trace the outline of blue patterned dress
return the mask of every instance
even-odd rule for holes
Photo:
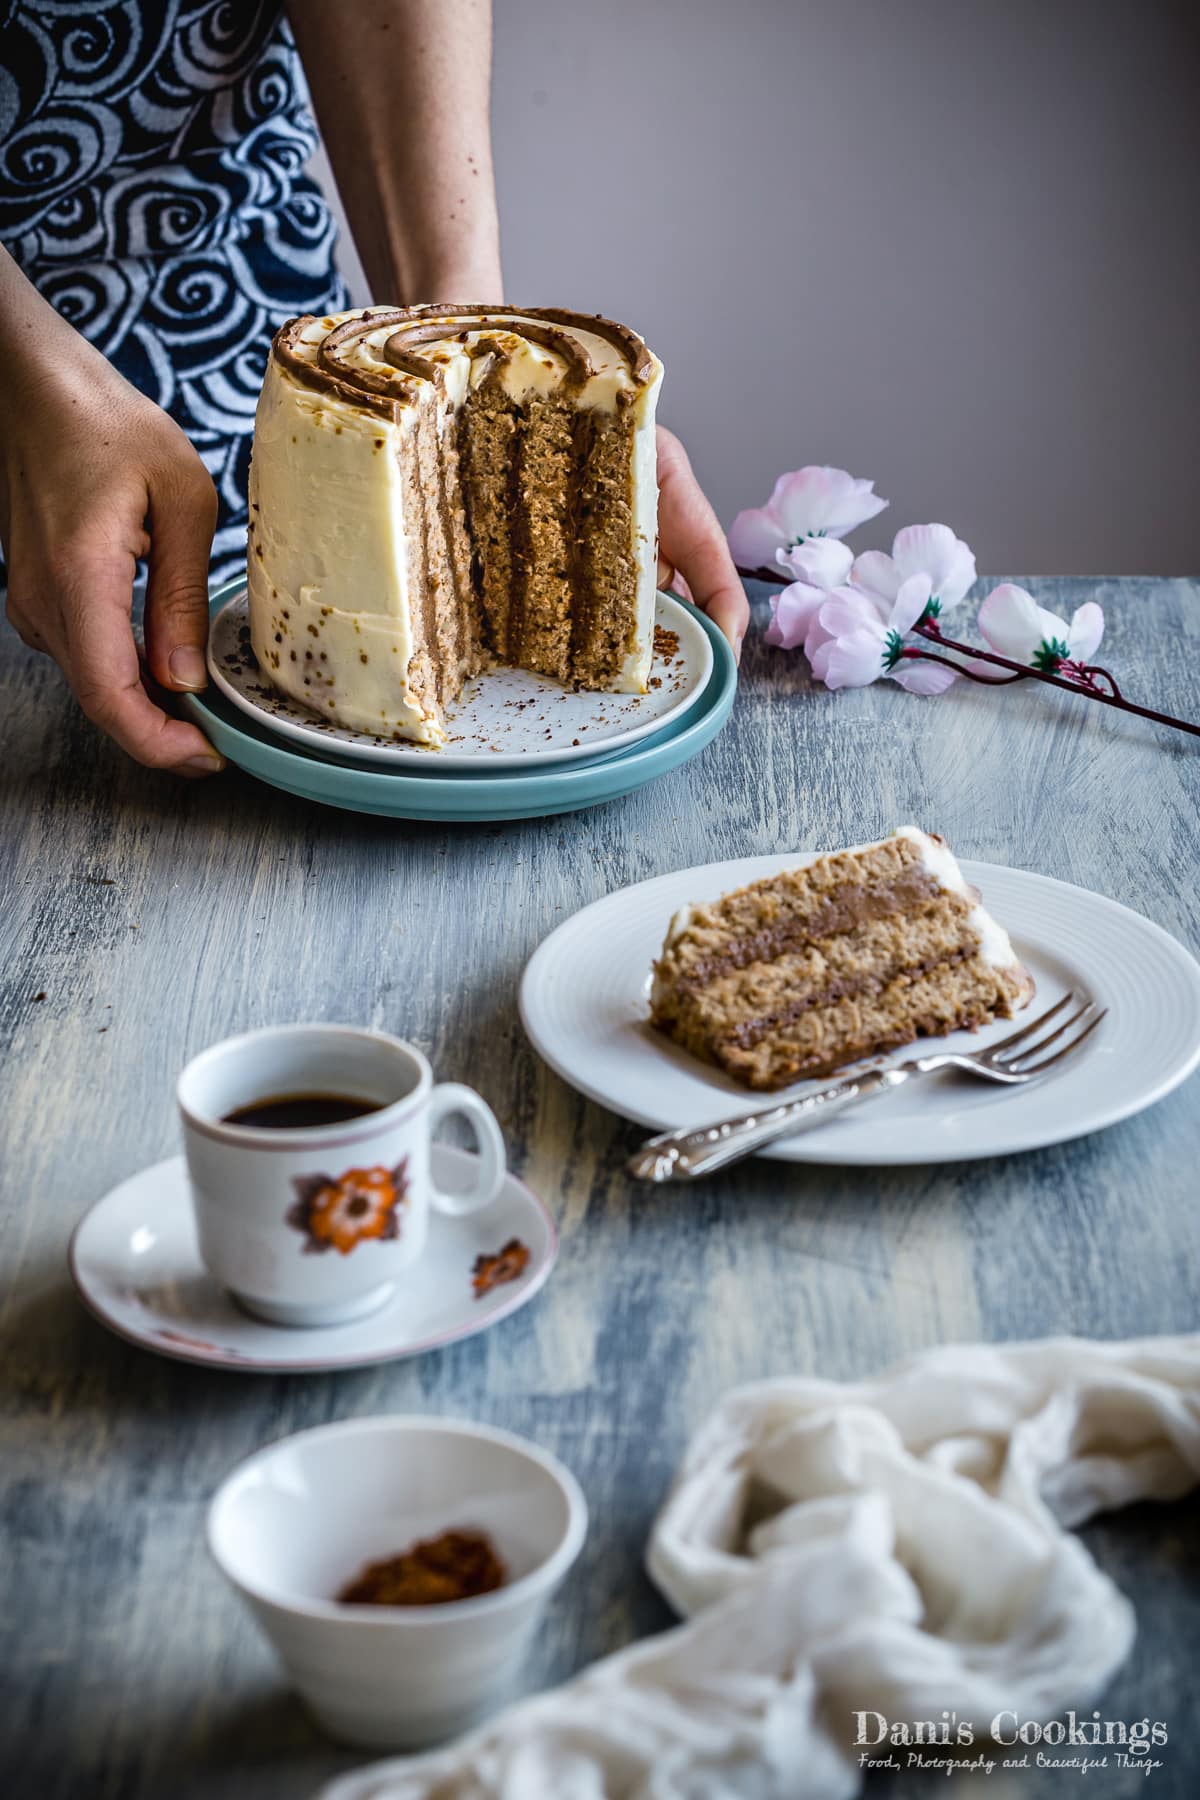
[[[244,567],[247,475],[254,410],[272,333],[286,317],[347,304],[334,264],[335,226],[320,190],[302,171],[317,142],[299,57],[276,0],[0,0],[0,240],[45,298],[135,385],[165,408],[191,438],[216,484],[220,505],[212,574],[220,579]]]

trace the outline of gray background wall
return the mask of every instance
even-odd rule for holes
[[[508,297],[608,313],[641,329],[668,366],[661,415],[683,438],[723,520],[765,498],[778,471],[824,460],[873,478],[893,507],[854,541],[884,543],[901,523],[936,518],[952,523],[975,547],[982,572],[1200,572],[1200,6],[1168,0],[496,0],[494,127]]]

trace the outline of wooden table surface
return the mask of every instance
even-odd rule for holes
[[[929,1343],[1075,1332],[1113,1338],[1197,1327],[1200,1083],[1194,1080],[1147,1114],[1082,1141],[1006,1160],[890,1172],[746,1164],[689,1191],[634,1190],[620,1170],[638,1132],[577,1096],[539,1063],[522,1036],[515,1003],[521,966],[548,930],[595,897],[658,873],[729,856],[861,842],[911,819],[943,832],[962,855],[1028,868],[1115,896],[1199,949],[1196,895],[1200,750],[1195,739],[1032,685],[998,695],[967,686],[927,702],[887,684],[834,696],[809,685],[802,660],[761,644],[762,594],[731,724],[698,761],[639,794],[590,813],[512,825],[442,827],[355,816],[300,803],[236,773],[193,787],[136,768],[77,715],[54,668],[5,632],[0,646],[3,905],[0,915],[4,1176],[0,1193],[0,1513],[6,1538],[0,1588],[0,1790],[18,1800],[291,1800],[355,1761],[313,1729],[203,1546],[205,1503],[227,1470],[261,1444],[318,1422],[392,1410],[465,1414],[534,1436],[577,1472],[592,1508],[589,1541],[525,1673],[534,1688],[670,1620],[639,1561],[649,1525],[691,1428],[731,1384],[790,1371],[857,1378]],[[111,1184],[178,1149],[172,1078],[192,1053],[236,1030],[296,1018],[385,1026],[420,1043],[442,1077],[474,1083],[500,1114],[514,1167],[548,1200],[563,1233],[557,1273],[535,1303],[491,1332],[422,1359],[337,1376],[257,1377],[204,1371],[155,1358],[111,1337],[82,1311],[64,1262],[72,1225]],[[1113,1516],[1084,1535],[1139,1607],[1139,1644],[1104,1700],[1105,1717],[1163,1719],[1172,1739],[1150,1789],[1161,1799],[1195,1792],[1200,1610],[1200,1506],[1187,1502]],[[1038,595],[1060,612],[1095,594],[1109,617],[1105,651],[1131,697],[1186,716],[1200,716],[1200,584],[1041,581]],[[1089,1775],[1090,1794],[1142,1794],[1142,1775]],[[869,1796],[928,1792],[917,1775]]]

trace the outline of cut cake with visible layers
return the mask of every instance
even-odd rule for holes
[[[444,741],[444,709],[470,677],[495,660],[589,688],[644,692],[652,654],[657,562],[657,499],[654,418],[662,367],[635,333],[602,318],[540,309],[415,307],[298,318],[283,325],[274,342],[256,418],[250,479],[249,606],[253,653],[272,684],[341,727],[427,743]]]
[[[841,851],[745,886],[712,903],[686,907],[673,917],[653,975],[651,1022],[675,1041],[753,1089],[773,1090],[913,1041],[1009,1017],[1032,998],[1034,981],[1016,958],[1007,934],[983,907],[942,837],[906,825],[878,843]]]

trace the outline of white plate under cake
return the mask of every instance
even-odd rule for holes
[[[232,597],[212,622],[207,663],[214,684],[235,707],[271,732],[313,751],[371,764],[436,773],[481,773],[576,763],[612,755],[681,719],[700,699],[714,669],[710,639],[694,614],[671,594],[658,594],[652,662],[644,695],[570,688],[549,677],[514,667],[497,667],[471,680],[444,711],[446,740],[441,748],[355,731],[322,717],[272,686],[265,678],[253,653],[245,591]]]

